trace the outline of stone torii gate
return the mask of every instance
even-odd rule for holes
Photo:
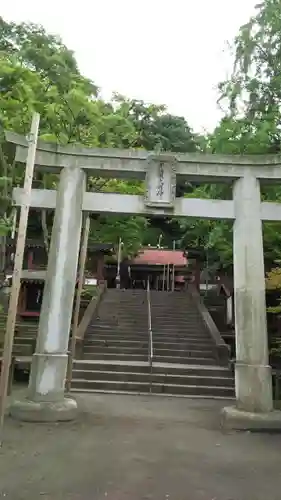
[[[236,406],[223,409],[224,420],[235,427],[248,427],[281,426],[280,412],[273,412],[271,368],[268,363],[268,348],[265,299],[265,284],[262,230],[262,221],[281,221],[281,204],[260,201],[260,183],[281,182],[281,158],[276,156],[226,156],[195,154],[180,154],[154,153],[140,150],[98,149],[86,149],[69,146],[63,147],[38,141],[35,167],[60,174],[58,191],[32,189],[31,207],[55,210],[44,295],[40,318],[37,345],[33,359],[27,400],[14,403],[12,414],[26,420],[67,420],[74,417],[77,403],[64,395],[68,345],[81,231],[82,211],[89,212],[176,216],[233,220],[236,353],[237,360],[235,370]],[[233,200],[215,200],[176,198],[176,183],[177,177],[204,183],[224,182],[233,184]],[[86,192],[86,174],[97,177],[130,178],[145,180],[146,186],[145,196]],[[9,142],[16,144],[16,161],[25,163],[27,155],[27,140],[22,136],[9,132],[5,135]],[[13,195],[15,205],[20,206],[23,199],[23,190],[15,187]]]

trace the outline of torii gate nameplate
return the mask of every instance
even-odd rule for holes
[[[146,182],[146,190],[144,198],[144,202],[147,207],[154,208],[166,208],[173,209],[176,195],[176,156],[169,154],[162,153],[150,155],[147,163]]]

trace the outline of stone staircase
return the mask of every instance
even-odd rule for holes
[[[32,319],[22,318],[19,316],[17,316],[16,320],[14,336],[13,351],[13,356],[17,358],[31,358],[31,357],[35,350],[39,323],[39,319],[37,318]],[[7,313],[1,310],[0,315],[0,357],[1,357],[3,349],[5,330],[6,332]],[[82,300],[80,307],[80,316],[84,316],[83,315],[89,302],[89,300]]]
[[[146,292],[142,290],[124,290],[108,289],[99,307],[98,317],[93,318],[85,337],[83,357],[74,363],[72,391],[101,392],[150,393],[183,396],[234,397],[234,383],[232,374],[228,367],[219,366],[215,345],[192,298],[188,293],[151,291],[151,302],[153,341],[154,354],[151,374],[148,358],[149,341],[148,336],[148,313]]]
[[[178,293],[166,292],[162,293],[152,292],[151,297],[152,309],[153,340],[154,338],[154,357],[155,361],[173,363],[203,365],[212,365],[216,364],[216,352],[214,344],[209,334],[206,329],[201,316],[189,294],[185,293]]]
[[[38,328],[38,321],[34,320],[24,320],[17,318],[15,327],[15,331],[13,349],[13,355],[19,357],[31,357],[34,351],[35,347]],[[4,336],[6,328],[7,314],[2,312],[0,315],[0,356],[2,352],[2,347],[4,340]]]

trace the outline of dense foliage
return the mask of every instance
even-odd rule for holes
[[[101,99],[96,85],[80,73],[73,53],[67,49],[59,38],[46,33],[42,27],[36,25],[7,23],[0,18],[0,121],[2,130],[9,129],[25,134],[29,131],[32,114],[35,110],[41,114],[40,138],[62,144],[81,144],[92,147],[154,148],[159,147],[166,150],[193,151],[197,149],[197,139],[190,129],[184,118],[172,116],[166,112],[165,106],[148,105],[141,101],[130,100],[116,94],[111,102],[106,102]],[[91,237],[97,240],[117,242],[120,235],[125,244],[125,249],[130,253],[136,252],[148,235],[146,231],[153,222],[140,216],[130,217],[108,217],[102,216],[93,221]],[[126,193],[143,193],[143,187],[139,182],[96,179],[90,178],[88,188],[92,190],[121,192]],[[43,185],[51,188],[57,182],[54,176],[43,176],[38,173],[36,186]],[[10,172],[17,184],[21,182],[22,168],[15,166],[12,174],[10,165]],[[39,215],[33,214],[30,226],[36,231],[36,219]],[[44,217],[47,221],[51,222],[51,217]],[[2,172],[5,162],[1,161]],[[38,219],[37,226],[41,227]]]
[[[248,23],[241,27],[233,45],[234,59],[234,67],[231,79],[220,84],[220,104],[224,107],[225,115],[212,134],[206,138],[208,148],[212,153],[235,154],[280,154],[281,130],[281,78],[280,74],[281,57],[281,3],[277,0],[265,0],[257,6],[255,15],[250,19]],[[231,247],[232,235],[231,227],[224,222],[214,223],[204,221],[200,223],[203,231],[206,227],[206,234],[211,224],[211,246],[220,256],[224,263],[230,262],[232,252]],[[275,260],[280,260],[281,248],[281,223],[265,223],[264,228],[264,246],[266,267],[270,268]],[[262,192],[263,199],[275,201],[281,201],[281,186],[263,187]],[[212,197],[228,197],[226,192],[217,186],[213,188]],[[209,198],[212,188],[208,186],[198,191],[193,191],[193,195],[205,194]]]
[[[132,100],[120,95],[114,95],[109,103],[101,99],[97,85],[81,75],[73,53],[66,47],[59,38],[49,34],[41,27],[36,25],[7,23],[0,17],[0,126],[24,134],[28,132],[33,111],[37,111],[41,114],[40,134],[43,139],[63,144],[71,143],[94,147],[111,147],[157,149],[183,152],[204,151],[228,154],[260,154],[280,152],[281,96],[281,3],[276,0],[264,0],[256,9],[255,15],[240,29],[233,46],[235,61],[233,73],[230,80],[220,83],[220,103],[225,109],[224,117],[213,132],[205,137],[200,137],[193,132],[184,118],[169,114],[165,107]],[[226,266],[232,262],[232,226],[226,222],[189,219],[169,219],[154,220],[141,217],[97,216],[92,222],[91,239],[116,243],[121,235],[128,253],[135,253],[142,244],[157,244],[162,233],[162,244],[171,245],[174,239],[181,247],[202,249],[211,261],[219,261]],[[12,178],[13,183],[20,183],[22,176],[22,169],[10,163],[0,148],[0,187],[4,209],[0,214],[6,228],[9,221],[9,209],[6,202],[10,189],[5,179]],[[217,185],[195,185],[184,182],[177,187],[179,196],[214,198],[231,198],[231,188]],[[140,182],[96,179],[90,178],[88,189],[93,190],[142,194],[143,186]],[[265,256],[269,266],[280,257],[281,224],[264,224]],[[281,186],[263,188],[262,196],[268,200],[281,200]],[[57,181],[56,177],[37,174],[36,182],[51,188]],[[41,232],[44,225],[38,216],[34,215],[33,227]],[[51,217],[45,214],[45,226],[51,223]]]

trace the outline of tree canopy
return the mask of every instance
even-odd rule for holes
[[[214,131],[208,138],[208,146],[212,152],[230,154],[279,154],[281,137],[281,79],[280,75],[281,33],[281,4],[276,0],[265,0],[257,6],[255,13],[245,25],[241,27],[234,41],[233,47],[234,57],[234,66],[231,78],[227,81],[220,83],[220,102],[224,107],[226,114]],[[280,259],[280,243],[281,223],[264,223],[264,246],[266,263],[270,266],[274,260]],[[264,200],[281,201],[281,186],[276,185],[272,187],[265,186],[262,190],[262,196]],[[226,242],[230,240],[227,227],[224,232]]]

